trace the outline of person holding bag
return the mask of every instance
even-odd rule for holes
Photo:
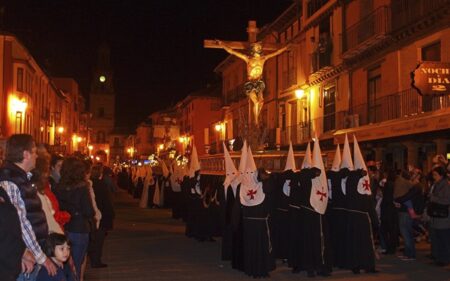
[[[432,174],[434,182],[430,192],[430,200],[427,209],[427,213],[430,218],[430,233],[432,252],[436,265],[441,266],[447,266],[450,262],[450,216],[449,212],[450,204],[450,186],[446,176],[446,171],[444,167],[439,166],[432,169]]]

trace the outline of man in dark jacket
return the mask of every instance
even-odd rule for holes
[[[21,258],[25,251],[25,245],[22,239],[22,235],[20,225],[20,221],[15,208],[11,203],[7,194],[3,188],[0,188],[0,249],[2,249],[0,252],[0,280],[11,281],[16,279],[21,270]]]
[[[36,151],[36,146],[32,136],[27,134],[17,134],[11,136],[7,141],[5,158],[6,162],[0,170],[0,185],[6,192],[10,201],[16,209],[20,220],[22,236],[26,246],[32,253],[38,264],[46,267],[47,271],[52,275],[56,275],[56,267],[48,257],[43,252],[39,243],[47,237],[48,233],[48,228],[45,215],[42,209],[41,202],[37,194],[37,189],[30,181],[31,175],[30,171],[34,168],[37,156]],[[36,266],[31,275],[31,281],[36,276],[41,266]]]
[[[102,215],[98,229],[93,230],[91,233],[90,249],[91,267],[96,268],[102,268],[108,266],[101,262],[104,240],[108,231],[113,229],[113,222],[115,215],[111,190],[107,186],[102,177],[103,171],[103,167],[101,164],[97,164],[92,168],[91,175],[96,204]]]

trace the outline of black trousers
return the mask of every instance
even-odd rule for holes
[[[99,227],[101,228],[92,231],[91,234],[90,244],[89,248],[90,248],[89,254],[91,265],[97,265],[101,263],[102,263],[102,255],[104,242],[107,232],[108,231],[104,228]]]

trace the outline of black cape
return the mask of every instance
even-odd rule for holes
[[[291,184],[289,206],[289,240],[288,244],[290,245],[288,259],[288,266],[293,268],[294,271],[298,271],[304,269],[302,265],[303,238],[302,236],[304,225],[301,214],[301,206],[304,201],[309,199],[307,190],[311,189],[312,185],[311,181],[316,175],[315,171],[311,169],[305,168],[298,172],[297,172],[291,176]]]
[[[270,234],[269,222],[270,202],[270,193],[265,191],[265,199],[259,205],[253,206],[242,206],[243,243],[244,249],[244,272],[248,275],[256,278],[269,276],[269,272],[275,269],[275,260],[272,254],[272,244]],[[263,190],[268,190],[274,188],[271,185],[271,181],[263,182]]]
[[[290,245],[289,244],[289,228],[290,224],[289,207],[289,197],[283,191],[283,186],[286,180],[290,179],[290,173],[286,173],[286,172],[278,175],[272,172],[271,176],[273,183],[276,187],[273,192],[273,202],[272,200],[273,207],[271,208],[270,219],[271,234],[273,249],[274,257],[281,259],[288,259]]]
[[[372,198],[370,195],[362,195],[358,193],[357,186],[359,181],[364,175],[365,171],[358,169],[358,170],[350,172],[346,184],[346,193],[348,213],[347,234],[346,246],[348,247],[347,254],[348,267],[354,271],[362,269],[369,271],[371,271],[375,269],[374,233],[376,233],[378,225],[378,220]]]
[[[330,238],[332,246],[333,258],[333,265],[340,268],[348,268],[348,263],[346,259],[348,246],[346,245],[347,229],[347,218],[348,214],[346,201],[346,197],[342,190],[341,183],[344,178],[348,176],[349,172],[348,168],[344,168],[339,171],[327,171],[327,179],[331,182],[332,198],[329,202],[329,205],[327,209],[327,219],[329,223],[330,233]]]
[[[325,216],[315,211],[310,203],[310,198],[312,187],[312,178],[316,177],[317,168],[311,168],[307,177],[304,178],[309,179],[309,183],[305,182],[307,180],[299,178],[299,180],[306,183],[302,186],[301,184],[302,195],[300,198],[300,220],[304,226],[301,229],[300,235],[301,239],[301,244],[300,259],[302,268],[306,270],[309,274],[313,275],[317,273],[322,275],[330,273],[332,268],[332,259],[331,244],[329,236],[328,222],[325,218]]]

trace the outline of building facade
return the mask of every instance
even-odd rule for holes
[[[419,94],[411,85],[411,74],[421,62],[436,62],[439,69],[448,69],[444,64],[450,62],[450,22],[450,1],[444,0],[431,1],[417,0],[378,1],[364,0],[343,1],[331,0],[297,0],[278,18],[258,33],[258,39],[264,43],[295,44],[293,48],[267,62],[264,69],[264,78],[266,83],[265,100],[262,116],[264,132],[262,136],[269,147],[281,146],[286,147],[290,140],[298,149],[303,149],[316,133],[325,149],[331,156],[335,143],[343,143],[344,134],[355,134],[360,142],[366,158],[381,161],[387,166],[400,169],[410,164],[429,169],[433,155],[449,153],[450,119],[450,96],[431,93]],[[245,135],[247,121],[248,103],[242,88],[246,78],[245,63],[231,56],[215,68],[223,77],[222,95],[227,107],[223,120],[227,127],[227,140]],[[440,84],[446,86],[448,75]]]
[[[175,110],[178,116],[180,131],[179,143],[180,147],[179,151],[183,154],[195,144],[199,155],[218,152],[222,149],[221,141],[226,139],[227,131],[226,121],[223,120],[222,99],[220,96],[220,88],[214,87],[206,87],[206,88],[192,93],[175,106]]]
[[[37,143],[48,143],[55,152],[70,153],[78,149],[76,143],[74,146],[73,137],[82,137],[79,131],[79,109],[84,107],[84,100],[79,92],[77,83],[72,79],[62,79],[49,77],[36,61],[30,52],[20,40],[12,34],[2,33],[0,37],[0,137],[3,146],[6,138],[15,133],[27,133],[33,135]]]
[[[147,159],[149,155],[156,154],[163,154],[173,149],[176,150],[180,135],[180,128],[178,124],[177,112],[172,108],[155,112],[149,115],[147,119],[139,124],[136,130],[135,147],[134,152],[143,157]]]

